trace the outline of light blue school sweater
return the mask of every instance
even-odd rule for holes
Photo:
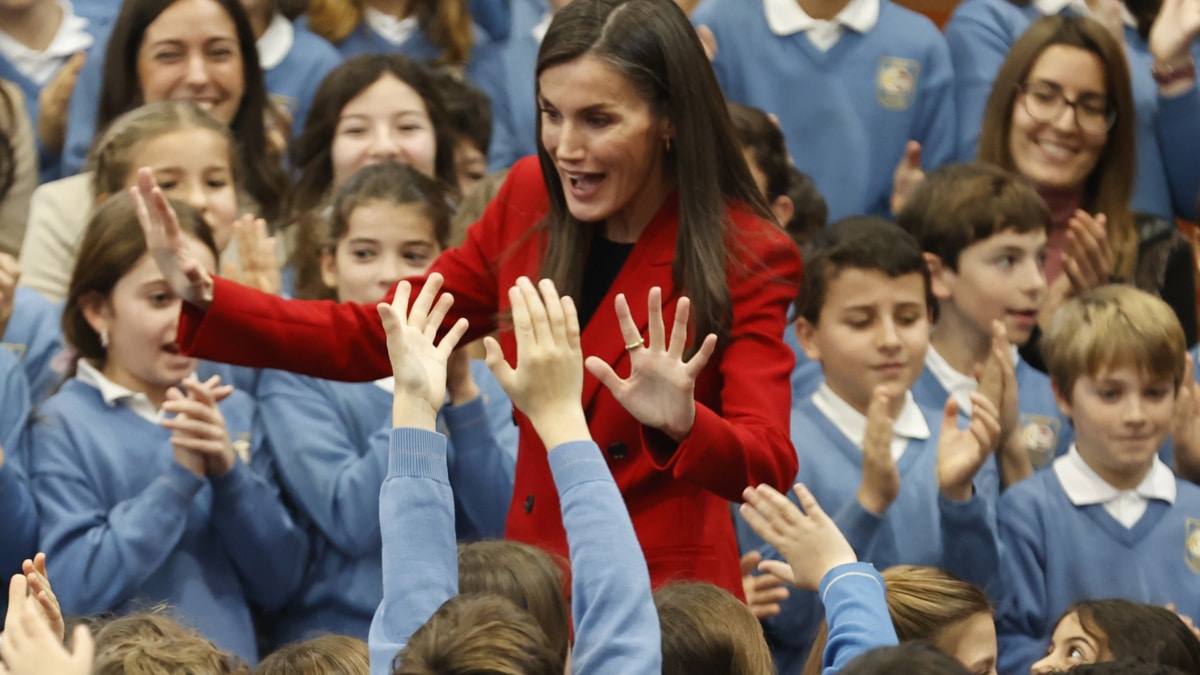
[[[281,607],[301,584],[308,554],[308,539],[284,508],[274,482],[272,457],[256,443],[254,401],[237,391],[219,405],[234,443],[250,441],[250,465],[239,462],[224,476],[208,479],[198,477],[174,461],[169,431],[142,418],[122,403],[109,409],[97,388],[73,378],[42,406],[31,440],[31,485],[41,516],[40,539],[59,600],[66,614],[91,615],[109,611],[125,613],[166,601],[183,622],[193,626],[219,646],[254,664],[258,659],[250,603],[269,611]]]
[[[1000,500],[999,531],[1003,545],[1002,574],[1003,599],[996,605],[1000,655],[999,672],[1003,675],[1028,673],[1030,665],[1044,655],[1050,634],[1062,612],[1072,603],[1087,599],[1123,598],[1161,606],[1173,601],[1182,615],[1200,616],[1200,487],[1176,478],[1177,494],[1175,505],[1152,499],[1143,517],[1129,530],[1115,520],[1099,504],[1077,507],[1070,502],[1055,471],[1042,471],[1009,489]]]
[[[898,641],[887,606],[885,581],[871,563],[859,562],[837,566],[829,571],[820,582],[817,594],[825,608],[825,616],[828,627],[828,635],[823,657],[823,675],[834,675],[861,654],[876,648],[897,645]]]
[[[589,441],[564,443],[550,450],[548,460],[559,495],[572,572],[571,607],[575,641],[570,658],[573,675],[650,675],[662,672],[661,633],[644,558],[622,498],[596,443]],[[382,527],[385,596],[374,617],[368,642],[372,675],[388,675],[394,657],[403,649],[409,639],[443,603],[458,593],[457,549],[453,538],[454,502],[447,467],[445,439],[440,434],[416,429],[398,428],[392,431],[388,473],[380,495],[380,520]]]
[[[779,37],[768,27],[763,0],[706,0],[693,12],[693,23],[711,28],[719,47],[713,66],[727,99],[777,115],[796,167],[811,176],[829,206],[829,222],[860,213],[889,217],[894,172],[909,139],[922,143],[922,165],[927,171],[953,160],[956,154],[955,130],[957,122],[949,51],[939,30],[929,19],[886,0],[882,0],[877,26],[864,35],[848,29],[826,53],[817,49],[803,32]]]
[[[1018,391],[1018,433],[1022,434],[1035,469],[1040,469],[1048,465],[1056,457],[1065,454],[1074,440],[1074,432],[1069,419],[1061,414],[1055,401],[1048,376],[1034,368],[1023,360],[1018,358],[1015,369]],[[942,410],[949,396],[948,391],[929,368],[925,368],[912,388],[914,397],[922,407]]]
[[[30,384],[30,393],[32,401],[39,403],[49,397],[63,380],[66,364],[61,329],[61,304],[52,302],[36,291],[26,287],[16,287],[13,312],[2,338],[2,347],[11,352],[17,357]]]
[[[379,488],[386,475],[393,393],[372,383],[341,383],[267,369],[263,372],[258,391],[267,437],[289,496],[312,525],[313,564],[303,589],[276,620],[276,638],[281,645],[328,631],[366,639],[371,618],[384,594],[379,519]],[[439,425],[453,440],[451,447],[451,479],[456,488],[456,531],[460,539],[502,538],[515,468],[516,438],[510,403],[482,362],[472,361],[472,369],[483,395],[462,406],[444,406]],[[499,439],[493,432],[492,417],[513,430]]]
[[[1153,60],[1147,44],[1133,28],[1125,27],[1126,55],[1129,61],[1136,114],[1137,176],[1132,205],[1134,209],[1172,220],[1176,214],[1194,220],[1196,216],[1196,196],[1200,189],[1200,157],[1196,139],[1200,137],[1200,92],[1195,88],[1181,96],[1171,98],[1161,97],[1150,72]],[[1007,0],[969,0],[958,5],[945,29],[954,64],[956,97],[959,110],[959,159],[973,159],[977,147],[984,110],[995,77],[1011,46],[1032,22],[1043,15],[1032,3],[1022,8]],[[1199,44],[1193,46],[1193,54],[1200,59]]]
[[[921,409],[932,434],[926,441],[910,441],[898,464],[902,486],[898,497],[881,518],[863,508],[855,497],[861,483],[862,453],[814,404],[811,396],[792,408],[791,434],[801,466],[795,482],[805,484],[837,524],[861,560],[870,561],[880,569],[903,563],[942,567],[967,580],[985,581],[995,572],[992,557],[981,562],[973,558],[970,547],[954,546],[955,556],[947,557],[943,541],[960,536],[974,538],[994,531],[998,484],[993,463],[987,463],[976,478],[976,496],[965,502],[955,502],[942,497],[937,485],[936,464],[941,414],[933,410]],[[782,604],[782,614],[763,621],[772,643],[779,672],[800,672],[823,614],[818,595],[797,590]],[[737,522],[740,551],[758,550],[765,559],[783,560],[780,553],[760,538],[739,516]],[[995,555],[993,549],[982,549],[987,556]]]
[[[301,132],[317,87],[327,74],[341,62],[341,56],[330,44],[295,21],[293,46],[283,61],[273,68],[264,72],[264,83],[268,96],[272,101],[284,104],[293,116],[291,130],[293,138]],[[70,100],[68,129],[62,159],[62,176],[71,176],[83,170],[95,135],[104,131],[96,128],[103,73],[103,66],[110,30],[97,34]]]
[[[472,18],[487,34],[490,39],[497,42],[503,42],[508,39],[510,34],[511,14],[510,0],[469,0],[469,9]]]
[[[26,428],[31,408],[29,388],[20,365],[12,354],[0,348],[0,445],[4,452],[4,460],[0,468],[0,513],[5,514],[0,521],[0,578],[7,581],[12,575],[20,573],[22,561],[36,554],[38,520],[35,506],[23,469],[27,461],[26,450]],[[7,592],[0,599],[0,631],[7,608]]]
[[[477,26],[474,32],[474,43],[469,60],[465,67],[465,77],[491,99],[493,138],[499,138],[510,132],[512,125],[509,106],[502,44],[489,39],[482,29]],[[366,53],[398,53],[418,61],[431,62],[440,57],[442,50],[422,31],[415,32],[406,42],[398,46],[393,44],[372,30],[364,21],[336,47],[344,58]]]
[[[494,135],[488,156],[491,171],[508,167],[523,157],[537,154],[538,142],[536,131],[537,119],[539,114],[536,99],[536,64],[541,42],[532,32],[550,9],[547,0],[514,0],[512,8],[512,32],[502,49],[505,69],[506,87],[511,124]]]

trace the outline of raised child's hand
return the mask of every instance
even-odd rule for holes
[[[74,652],[68,652],[60,635],[56,634],[39,609],[37,599],[25,595],[24,576],[16,575],[10,588],[10,604],[5,623],[5,631],[0,646],[0,674],[5,675],[88,675],[91,670],[94,654],[94,641],[86,626],[78,626],[73,634]]]
[[[767,484],[756,487],[747,487],[743,493],[744,503],[740,508],[741,515],[756,533],[782,554],[790,567],[790,575],[771,560],[759,564],[762,571],[777,574],[799,588],[816,592],[823,577],[835,567],[858,561],[854,551],[834,522],[826,515],[809,490],[801,483],[793,487],[800,503],[801,509]]]
[[[954,397],[949,397],[945,405],[938,447],[937,472],[939,488],[944,496],[955,501],[965,501],[971,498],[973,491],[973,478],[996,449],[999,440],[1000,426],[995,405],[985,396],[978,392],[972,392],[970,396],[973,409],[969,425],[966,429],[958,429],[959,406]]]
[[[868,410],[862,451],[863,455],[862,478],[857,498],[862,507],[873,514],[882,515],[897,498],[900,487],[900,477],[891,449],[894,430],[894,421],[889,412],[890,399],[882,386],[874,391]]]
[[[490,336],[484,339],[487,365],[516,407],[528,417],[548,451],[567,441],[590,439],[590,435],[582,408],[583,362],[578,316],[573,300],[568,297],[560,298],[552,280],[542,279],[536,288],[528,278],[522,276],[509,291],[514,332],[517,344],[516,369],[509,366],[496,339]]]
[[[29,594],[36,599],[39,611],[60,642],[65,639],[65,622],[59,602],[52,589],[46,569],[46,554],[39,551],[32,560],[26,559],[23,563],[22,567],[25,574]]]
[[[1200,483],[1200,385],[1196,381],[1194,374],[1195,364],[1193,358],[1189,353],[1186,358],[1186,367],[1184,377],[1180,385],[1176,400],[1173,424],[1173,445],[1177,473],[1182,477],[1195,483]]]
[[[233,224],[233,237],[237,250],[238,264],[223,264],[221,274],[225,277],[252,288],[277,296],[282,291],[282,277],[279,263],[276,239],[268,234],[267,226],[265,220],[246,214]]]
[[[203,383],[193,379],[184,380],[183,386],[187,391],[186,395],[174,388],[168,390],[167,399],[163,404],[163,410],[175,416],[163,420],[162,426],[173,431],[171,442],[177,453],[189,452],[203,459],[203,476],[220,476],[231,470],[236,463],[237,457],[223,415],[216,403],[232,393],[232,385],[221,385],[219,376],[215,375]],[[190,464],[184,465],[194,470]]]
[[[919,142],[911,140],[906,143],[904,155],[896,167],[893,177],[893,191],[891,199],[891,210],[894,215],[900,213],[912,193],[925,178],[925,173],[921,166],[921,146]]]
[[[750,551],[740,559],[743,589],[747,605],[757,619],[762,619],[778,615],[782,612],[780,604],[790,596],[787,586],[789,581],[769,572],[755,573],[763,559],[758,551]],[[792,578],[789,572],[788,579]]]
[[[431,430],[435,428],[437,413],[445,399],[447,364],[451,354],[468,328],[467,320],[460,318],[438,343],[437,333],[453,303],[453,297],[448,293],[438,295],[444,278],[436,273],[429,275],[409,310],[412,287],[408,281],[399,282],[391,304],[380,302],[378,308],[387,337],[387,342],[395,383],[393,414],[393,426],[412,426]]]
[[[622,336],[630,352],[631,370],[628,378],[621,380],[609,363],[597,357],[589,357],[585,363],[588,371],[610,390],[617,401],[644,426],[660,430],[676,442],[682,442],[690,433],[695,421],[694,389],[696,380],[716,348],[716,335],[707,335],[698,350],[688,362],[683,360],[687,337],[690,302],[688,298],[679,298],[670,337],[666,335],[662,309],[662,291],[654,286],[647,295],[649,343],[644,342],[623,294],[617,296],[615,306]]]
[[[148,250],[170,287],[180,297],[199,308],[206,308],[212,301],[213,281],[208,272],[188,251],[178,219],[166,196],[156,182],[151,169],[144,167],[138,170],[137,185],[129,189],[145,237]]]

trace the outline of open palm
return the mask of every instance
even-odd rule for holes
[[[401,281],[397,287],[392,303],[379,303],[378,308],[387,336],[388,351],[392,366],[396,391],[424,400],[435,411],[441,407],[445,396],[448,359],[468,326],[465,319],[460,319],[438,343],[437,333],[453,302],[452,295],[446,294],[438,295],[443,279],[441,274],[430,274],[409,310],[412,287],[408,281]]]

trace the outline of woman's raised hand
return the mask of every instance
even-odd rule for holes
[[[446,396],[447,362],[468,327],[467,319],[460,318],[438,343],[437,333],[453,303],[453,297],[448,293],[438,295],[444,281],[442,275],[435,273],[429,275],[410,308],[412,285],[407,281],[399,282],[392,303],[380,302],[377,307],[387,336],[387,343],[394,379],[393,425],[399,427],[416,427],[434,430],[436,423],[436,416]]]
[[[165,195],[157,184],[150,169],[144,167],[138,170],[137,185],[129,189],[145,236],[148,250],[173,291],[187,302],[203,309],[211,303],[213,282],[211,277],[201,264],[187,251],[177,216]]]
[[[687,336],[690,301],[685,297],[678,301],[673,328],[668,342],[663,319],[661,288],[653,287],[648,295],[649,343],[645,343],[632,316],[624,294],[618,295],[615,304],[622,335],[631,354],[631,370],[629,378],[621,379],[607,362],[597,357],[588,357],[585,364],[589,372],[610,390],[618,402],[643,425],[660,430],[678,443],[690,434],[695,421],[694,387],[697,378],[715,350],[716,335],[707,335],[700,348],[690,360],[683,359]]]
[[[528,278],[521,277],[509,291],[513,325],[517,346],[516,369],[512,368],[505,360],[498,342],[490,336],[484,339],[487,364],[515,406],[529,418],[548,451],[565,442],[591,438],[581,404],[583,380],[582,353],[579,323],[576,308],[571,298],[559,296],[552,280],[542,279],[536,288]]]

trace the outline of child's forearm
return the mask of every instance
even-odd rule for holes
[[[411,428],[395,428],[392,433],[388,475],[381,488],[380,507],[383,573],[383,599],[372,620],[368,642],[372,675],[389,675],[394,658],[404,647],[411,635],[432,616],[443,603],[458,594],[458,586],[453,497],[446,466],[446,438],[439,433]]]
[[[829,571],[823,579],[818,592],[825,607],[828,630],[828,639],[823,658],[823,672],[827,674],[836,673],[857,656],[874,648],[899,644],[888,610],[886,598],[886,587],[883,579],[871,564],[858,562],[839,566]]]
[[[576,641],[572,656],[572,672],[578,675],[597,673],[628,673],[632,675],[661,672],[661,635],[645,560],[621,495],[596,444],[589,440],[556,445],[550,452],[549,461],[559,493],[564,525],[568,540],[572,570],[572,612],[576,630]]]

